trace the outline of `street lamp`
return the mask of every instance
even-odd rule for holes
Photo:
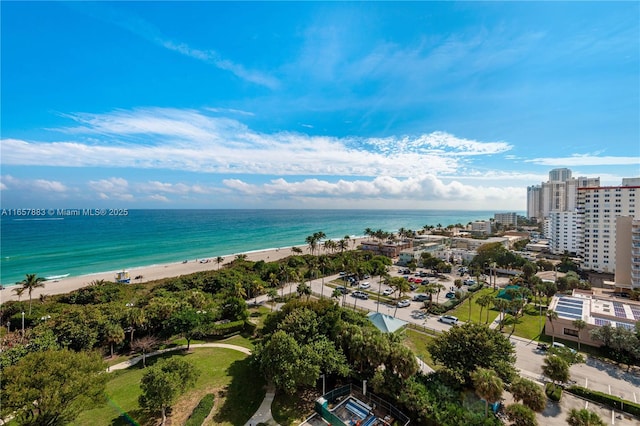
[[[22,336],[24,337],[25,320],[25,313],[24,310],[21,314],[22,318]]]
[[[321,375],[322,381],[322,395],[326,394],[325,393],[325,374],[323,374]]]
[[[7,321],[7,328],[9,334],[10,332],[10,323],[11,325],[10,321]]]

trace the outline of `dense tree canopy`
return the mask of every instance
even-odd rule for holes
[[[515,360],[514,350],[507,337],[498,331],[483,324],[466,323],[461,326],[456,326],[434,338],[428,347],[433,359],[455,373],[467,383],[471,383],[470,374],[479,367],[493,370],[506,382],[510,382],[515,375],[515,370],[514,366]]]
[[[178,396],[188,388],[194,385],[200,373],[193,365],[186,361],[175,357],[159,361],[157,364],[149,368],[142,377],[140,385],[142,392],[139,398],[139,403],[141,407],[153,412],[160,411],[162,416],[162,424],[164,425],[166,421],[166,410],[174,403]]]
[[[16,415],[21,425],[58,425],[70,422],[83,410],[90,408],[103,400],[103,394],[107,377],[104,373],[106,368],[99,354],[86,352],[75,352],[67,350],[47,350],[27,354],[14,365],[4,370],[2,380],[2,416],[12,413]]]

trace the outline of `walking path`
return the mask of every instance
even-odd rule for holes
[[[245,426],[254,426],[260,423],[267,423],[273,420],[271,411],[271,407],[275,394],[275,389],[271,386],[269,386],[261,405],[251,418],[245,424]],[[204,343],[200,344],[192,344],[189,348],[222,348],[239,351],[248,355],[251,355],[251,350],[241,346],[222,343]],[[142,360],[144,356],[138,356],[109,367],[106,371],[112,371],[126,369],[136,364]],[[150,357],[173,351],[182,350],[186,349],[187,345],[183,345],[152,352],[145,356]]]

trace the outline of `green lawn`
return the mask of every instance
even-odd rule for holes
[[[545,318],[546,311],[542,309],[542,315],[540,315],[540,310],[531,304],[527,304],[524,309],[523,315],[518,318],[513,334],[520,337],[531,340],[540,340],[541,336],[541,331],[544,326],[546,317]],[[503,331],[508,332],[512,331],[514,324],[513,318],[508,316],[505,321],[505,325]]]
[[[488,314],[488,323],[493,322],[500,312],[491,308],[491,306],[483,308],[476,303],[477,298],[485,294],[489,294],[495,297],[498,293],[498,290],[494,290],[491,288],[484,288],[472,294],[471,309],[471,316],[469,316],[469,301],[465,300],[451,311],[447,314],[458,317],[460,321],[469,321],[470,319],[474,322],[486,323],[487,319],[487,309],[489,309]],[[482,318],[480,318],[481,310],[482,309]]]
[[[405,329],[406,337],[404,342],[406,346],[410,348],[418,358],[422,360],[426,364],[435,369],[441,368],[442,366],[436,365],[427,349],[427,344],[433,340],[433,336],[411,329]]]
[[[215,424],[227,425],[242,424],[246,422],[259,406],[264,397],[264,382],[261,375],[255,373],[246,354],[233,350],[218,348],[194,349],[188,353],[180,351],[169,353],[156,357],[148,358],[147,363],[151,365],[161,358],[177,356],[183,357],[194,364],[202,372],[195,387],[187,392],[177,403],[174,412],[175,417],[185,419],[203,395],[214,390],[223,391],[218,402],[218,408],[215,418]],[[106,401],[104,405],[82,413],[73,425],[130,425],[133,421],[141,425],[155,424],[139,407],[137,400],[140,393],[139,383],[145,370],[136,366],[129,369],[110,373],[111,378],[106,386]],[[226,340],[226,343],[241,344],[241,337],[235,341]]]

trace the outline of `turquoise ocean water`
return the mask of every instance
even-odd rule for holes
[[[130,210],[126,216],[93,215],[29,217],[9,215],[0,217],[1,284],[7,286],[22,280],[27,273],[36,273],[42,277],[69,274],[75,276],[208,257],[227,256],[250,251],[292,246],[305,247],[305,237],[322,230],[329,238],[339,239],[345,236],[362,236],[367,228],[392,232],[402,228],[417,230],[426,225],[465,224],[473,220],[493,218],[493,212],[482,211],[407,210]]]

